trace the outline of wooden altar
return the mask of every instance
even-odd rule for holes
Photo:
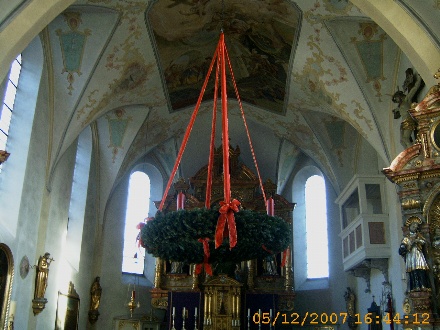
[[[170,300],[170,293],[201,293],[200,307],[198,311],[199,329],[221,329],[230,330],[243,328],[248,321],[247,314],[250,304],[246,298],[249,293],[254,295],[254,301],[258,301],[255,295],[262,295],[261,304],[258,308],[268,313],[270,308],[277,311],[292,311],[294,306],[294,298],[292,268],[292,248],[283,253],[261,260],[248,260],[239,264],[223,265],[213,269],[213,277],[203,273],[199,275],[195,275],[195,265],[185,265],[167,260],[156,259],[156,264],[154,288],[151,290],[153,307],[168,310],[169,320],[169,329],[172,329],[172,317],[173,305]],[[259,181],[256,175],[239,160],[240,150],[238,146],[235,148],[229,147],[231,195],[240,201],[242,208],[266,213],[266,208],[263,197],[259,190]],[[174,193],[167,196],[162,211],[167,212],[175,211],[177,207],[178,193],[184,194],[184,209],[203,208],[206,190],[206,180],[208,167],[206,164],[187,182],[180,178],[174,185]],[[292,224],[292,212],[295,205],[276,193],[276,185],[269,180],[264,183],[265,195],[273,198],[274,202],[275,215],[284,219],[287,223]],[[223,198],[222,155],[222,146],[215,150],[214,159],[212,184],[211,205],[217,205]],[[176,314],[174,322],[179,322],[182,315],[180,309]],[[194,329],[194,324],[185,324],[185,329]],[[268,294],[274,298],[265,303]],[[291,237],[290,248],[294,244]],[[284,257],[285,265],[281,266]],[[172,298],[176,301],[176,294]],[[252,305],[253,311],[257,307]],[[161,203],[155,202],[157,206]]]

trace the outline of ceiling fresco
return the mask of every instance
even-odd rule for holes
[[[365,165],[374,163],[387,165],[403,149],[399,144],[400,119],[394,119],[392,111],[396,106],[390,97],[403,82],[406,68],[414,66],[389,34],[354,5],[357,1],[339,0],[77,0],[48,24],[33,41],[43,50],[44,64],[41,90],[47,90],[47,105],[48,136],[47,151],[47,185],[58,163],[84,130],[91,126],[94,146],[99,152],[95,165],[99,168],[100,190],[99,213],[104,211],[109,196],[122,178],[140,162],[151,162],[166,176],[171,170],[216,47],[222,27],[230,60],[248,123],[255,153],[263,178],[278,183],[278,192],[288,191],[292,173],[300,166],[314,164],[321,169],[336,193],[342,190],[356,172],[369,173],[373,170]],[[179,175],[189,179],[199,167],[206,165],[213,104],[213,74],[179,169]],[[434,40],[438,40],[440,6],[438,0],[389,0],[392,6],[405,10]],[[240,158],[247,167],[253,168],[252,157],[234,93],[228,90],[229,120],[231,146],[241,148]],[[0,13],[0,29],[26,3],[1,0],[5,12]],[[216,138],[216,148],[222,139]]]
[[[193,2],[166,0],[155,2],[149,9],[146,16],[153,33],[163,78],[168,91],[169,101],[174,111],[194,104],[197,100],[217,45],[220,31],[224,30],[226,45],[234,76],[238,86],[241,99],[255,106],[280,114],[284,114],[289,67],[294,53],[300,26],[301,11],[290,1],[257,1],[245,2],[238,0],[226,0],[223,4],[219,1],[199,1]],[[213,93],[214,75],[213,73],[203,99],[212,99]],[[228,95],[234,95],[233,90],[229,88]]]

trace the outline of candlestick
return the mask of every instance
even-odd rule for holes
[[[182,312],[183,316],[183,319],[182,330],[186,330],[185,325],[186,313],[186,309],[187,308],[183,307],[183,314]]]
[[[172,320],[172,326],[171,330],[176,330],[175,325],[175,307],[173,307]]]
[[[195,313],[194,318],[195,316],[194,330],[198,330],[197,327],[197,307],[195,307]]]

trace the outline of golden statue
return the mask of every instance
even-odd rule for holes
[[[98,310],[100,303],[101,294],[102,292],[102,288],[100,284],[100,277],[96,277],[91,287],[90,293],[91,295],[91,299],[90,310]]]
[[[51,261],[55,261],[51,258],[50,257],[50,253],[46,252],[44,256],[40,256],[37,267],[37,272],[34,297],[35,299],[44,298],[45,292],[47,287],[48,281],[49,268]]]
[[[38,263],[36,266],[36,274],[35,285],[34,298],[32,301],[32,307],[35,316],[39,313],[45,308],[45,304],[47,303],[47,299],[44,297],[48,282],[49,267],[51,262],[55,260],[52,258],[50,258],[50,255],[47,251],[44,255],[39,257]]]
[[[91,286],[90,293],[91,296],[89,312],[88,311],[89,321],[92,325],[93,324],[97,321],[100,314],[98,310],[100,304],[100,300],[102,292],[102,288],[100,284],[100,278],[101,277],[97,276]]]

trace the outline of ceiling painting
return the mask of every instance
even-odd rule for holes
[[[373,86],[377,93],[376,96],[380,98],[382,95],[380,81],[386,80],[383,74],[383,57],[384,41],[386,38],[386,34],[378,32],[378,27],[375,23],[367,22],[358,24],[360,25],[358,33],[361,35],[361,40],[354,36],[351,40],[355,45],[366,74],[367,82],[372,82]]]
[[[341,14],[346,13],[352,8],[352,4],[347,0],[324,0],[323,3],[325,7],[328,11]]]
[[[73,74],[81,75],[81,64],[84,52],[85,45],[87,37],[92,33],[88,28],[82,31],[77,30],[82,22],[80,13],[76,12],[66,12],[64,14],[65,20],[71,31],[63,31],[59,28],[56,32],[59,37],[64,67],[62,73],[68,72],[67,79],[69,83],[68,89],[69,91],[69,95],[72,95],[74,76]]]
[[[113,157],[112,158],[113,164],[115,161],[115,159],[118,153],[119,149],[123,148],[123,141],[129,122],[132,121],[132,117],[126,115],[126,111],[123,109],[117,109],[112,113],[105,116],[108,122],[109,132],[109,137],[110,139],[108,147],[112,150]]]
[[[147,12],[146,17],[154,35],[155,43],[164,81],[168,90],[169,103],[174,111],[196,103],[215,50],[221,28],[225,34],[225,40],[232,68],[241,99],[253,105],[284,115],[285,92],[292,51],[295,47],[299,29],[300,11],[289,1],[260,1],[244,2],[240,0],[226,0],[223,7],[221,1],[178,2],[170,0],[156,1]],[[213,76],[205,93],[204,100],[213,98]],[[227,94],[235,95],[232,89]]]

